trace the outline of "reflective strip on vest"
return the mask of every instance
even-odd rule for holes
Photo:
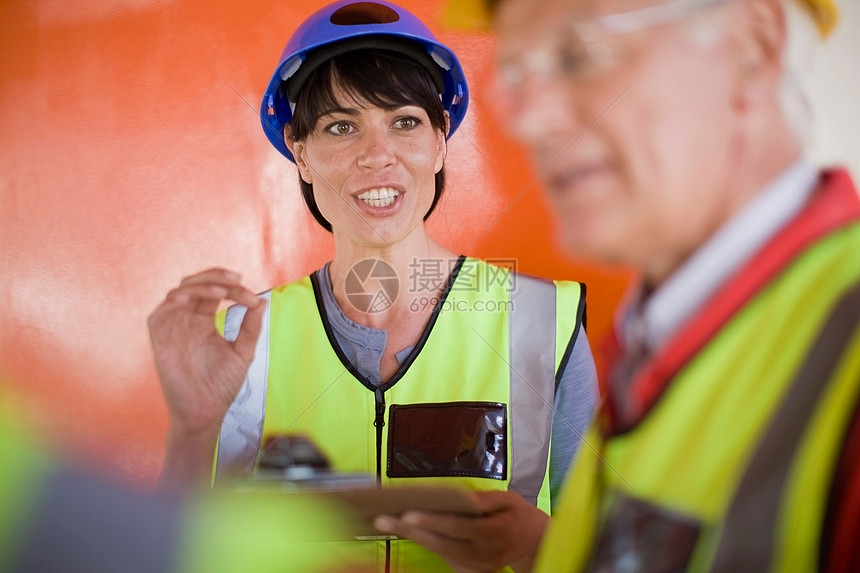
[[[260,446],[265,410],[268,373],[270,306],[270,291],[260,295],[267,305],[259,337],[256,344],[254,358],[239,393],[230,407],[222,424],[218,445],[216,468],[216,478],[229,476],[234,479],[252,473]],[[230,341],[235,340],[247,310],[245,306],[235,305],[227,309],[224,327],[224,338]]]
[[[537,505],[537,495],[530,495],[526,492],[539,492],[546,472],[554,406],[555,376],[554,352],[548,352],[555,348],[556,314],[556,287],[551,283],[524,276],[515,276],[516,287],[511,296],[510,331],[511,430],[513,462],[508,490],[520,493],[530,504]],[[526,427],[532,428],[532,432],[518,432],[516,424],[524,422]]]
[[[782,506],[786,481],[810,419],[827,387],[823,382],[830,379],[858,326],[857,319],[860,314],[860,284],[840,300],[812,348],[744,474],[725,519],[723,531],[713,564],[713,571],[770,571],[775,552],[776,532]]]

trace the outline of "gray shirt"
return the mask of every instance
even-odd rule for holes
[[[557,501],[566,473],[577,450],[598,402],[597,376],[592,355],[586,335],[580,326],[572,352],[563,372],[555,397],[550,454],[550,488],[553,504]],[[327,265],[316,272],[326,313],[334,336],[345,356],[364,377],[376,384],[381,383],[380,364],[387,341],[387,333],[383,330],[358,324],[346,317],[336,301],[332,289]],[[402,363],[412,350],[411,346],[396,352],[397,363]]]

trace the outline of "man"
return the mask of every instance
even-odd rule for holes
[[[617,0],[501,0],[493,19],[500,38],[499,91],[505,120],[531,152],[559,221],[562,238],[571,252],[636,267],[643,278],[620,315],[610,350],[612,370],[604,384],[605,402],[572,471],[564,497],[544,537],[534,568],[539,571],[813,570],[848,571],[860,567],[860,417],[860,199],[845,170],[817,171],[802,159],[808,120],[794,62],[785,55],[816,29],[824,36],[835,23],[836,11],[830,0],[691,0],[634,2]],[[470,558],[463,550],[470,537],[490,537],[457,517],[414,514],[377,520],[382,529],[408,535],[445,555],[459,571],[490,571],[499,565],[490,552]],[[516,501],[478,499],[503,520],[525,523],[528,514]],[[519,551],[520,569],[530,569],[528,555]]]

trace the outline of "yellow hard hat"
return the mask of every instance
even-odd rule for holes
[[[470,30],[491,30],[490,0],[449,0],[444,16],[445,23],[454,28]],[[826,37],[836,25],[839,16],[836,0],[798,0],[808,9],[815,20],[821,36]]]
[[[833,29],[837,24],[839,13],[835,0],[800,0],[811,12],[816,22],[822,37],[826,37]]]

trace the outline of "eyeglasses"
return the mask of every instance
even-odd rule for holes
[[[575,19],[560,25],[544,46],[517,55],[515,59],[501,63],[496,74],[502,88],[515,93],[530,76],[561,77],[576,80],[582,80],[598,76],[612,69],[627,53],[618,39],[623,36],[665,24],[682,20],[703,10],[730,0],[669,0],[662,3],[629,11],[600,16],[589,20]]]

